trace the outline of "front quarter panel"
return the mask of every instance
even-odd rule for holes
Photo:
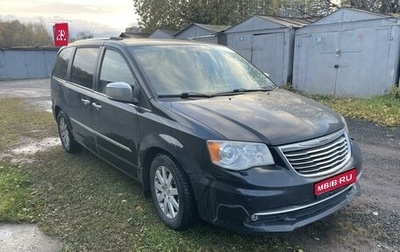
[[[138,114],[138,141],[139,165],[138,178],[143,182],[145,193],[148,188],[149,179],[147,173],[152,160],[156,154],[161,152],[169,155],[180,164],[182,168],[188,176],[193,185],[198,178],[204,176],[204,171],[201,166],[202,158],[207,154],[205,148],[205,139],[209,139],[222,138],[219,135],[209,130],[204,126],[196,122],[192,122],[189,118],[182,117],[169,111],[162,110],[154,111],[145,111]]]

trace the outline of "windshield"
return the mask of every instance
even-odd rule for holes
[[[158,96],[181,95],[182,93],[205,94],[211,95],[221,93],[242,90],[271,90],[276,86],[260,71],[240,56],[229,49],[218,46],[196,45],[174,45],[160,46],[154,46],[132,47],[132,50],[136,57],[150,83]]]

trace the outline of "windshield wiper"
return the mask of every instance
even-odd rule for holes
[[[186,99],[190,97],[198,97],[211,98],[212,96],[212,95],[200,93],[194,92],[182,92],[180,96],[182,99]]]
[[[235,90],[229,91],[220,92],[212,94],[213,97],[218,96],[223,96],[238,95],[243,93],[242,91],[238,89],[233,89]]]
[[[272,89],[265,88],[251,89],[247,89],[241,88],[239,89],[234,89],[235,92],[265,92],[272,91]]]
[[[231,91],[220,92],[211,94],[200,93],[196,92],[183,92],[180,94],[173,94],[159,95],[158,98],[176,98],[187,99],[192,97],[195,98],[210,98],[218,96],[226,96],[237,95],[242,94],[246,92],[264,92],[273,90],[271,89],[261,89],[263,88],[257,89],[247,89],[241,88],[239,89],[234,89]]]
[[[209,98],[213,97],[212,95],[200,93],[194,92],[183,92],[180,94],[162,95],[157,96],[160,98],[176,98],[187,99],[191,97]]]
[[[263,88],[257,89],[249,89],[239,88],[237,89],[233,89],[232,91],[228,91],[216,93],[212,94],[212,97],[217,96],[222,96],[237,95],[242,94],[246,92],[264,92],[273,90],[271,89],[261,89]]]

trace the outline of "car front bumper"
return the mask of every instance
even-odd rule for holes
[[[222,176],[217,179],[201,179],[200,186],[194,191],[200,191],[198,202],[199,213],[202,218],[218,226],[241,233],[288,232],[321,219],[343,208],[361,193],[359,182],[362,172],[362,158],[358,147],[354,146],[352,159],[339,172],[323,178],[313,179],[296,176],[290,171],[275,166],[276,171],[263,175],[258,170],[237,176],[241,178],[235,182],[232,178],[226,179]],[[357,183],[347,185],[319,196],[314,195],[314,184],[340,173],[348,171],[357,168]],[[276,177],[282,177],[278,182]],[[250,183],[256,181],[255,185]]]
[[[314,203],[306,205],[299,205],[278,209],[274,209],[262,212],[250,213],[243,208],[238,206],[234,207],[225,205],[220,205],[214,224],[242,233],[275,232],[287,232],[292,231],[298,228],[314,222],[323,218],[335,212],[344,207],[360,194],[360,187],[358,183],[356,183],[339,192],[336,193],[332,196]],[[228,222],[223,219],[228,217],[233,219]],[[239,213],[241,209],[243,213]],[[236,225],[234,220],[236,220]]]

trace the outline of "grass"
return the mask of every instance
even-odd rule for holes
[[[33,208],[37,209],[37,214],[33,218],[45,232],[61,238],[65,246],[64,251],[222,251],[261,251],[270,250],[285,251],[289,248],[298,248],[298,245],[293,245],[288,241],[281,241],[280,235],[274,234],[259,237],[243,236],[226,231],[205,223],[185,232],[174,232],[165,227],[158,218],[151,201],[143,197],[142,190],[139,184],[128,179],[108,166],[86,151],[76,155],[68,155],[59,147],[55,147],[49,151],[38,154],[36,164],[20,165],[19,170],[23,177],[27,176],[32,180],[30,190],[37,192],[29,198]]]
[[[299,245],[292,245],[289,240],[282,241],[279,234],[274,234],[257,237],[238,235],[204,223],[186,232],[175,232],[168,229],[158,219],[151,201],[143,197],[141,187],[112,169],[91,154],[85,151],[76,155],[68,155],[58,146],[50,150],[37,155],[37,160],[34,164],[18,165],[20,179],[30,177],[29,187],[24,187],[25,196],[19,198],[23,202],[29,202],[32,209],[36,209],[31,218],[24,218],[19,220],[34,221],[47,233],[60,238],[65,245],[64,251],[250,251],[298,251]],[[23,209],[23,207],[14,205],[12,209],[5,209],[6,213],[16,209]],[[15,221],[16,215],[12,218],[6,218],[1,221]],[[37,192],[31,195],[30,191]]]
[[[175,232],[165,227],[158,218],[151,201],[143,196],[142,189],[139,184],[128,179],[86,151],[73,155],[65,153],[60,145],[36,154],[34,163],[13,164],[9,158],[5,158],[0,164],[0,223],[11,222],[35,222],[45,233],[60,238],[64,246],[62,251],[285,251],[322,250],[340,245],[353,235],[363,234],[368,238],[373,239],[363,226],[355,228],[352,218],[353,210],[345,209],[325,219],[291,233],[279,234],[267,234],[259,236],[249,236],[236,234],[205,223],[200,223],[194,228],[184,232]],[[2,100],[0,104],[2,116],[0,140],[0,152],[15,145],[15,141],[25,137],[40,139],[57,135],[55,124],[51,114],[27,109],[27,105],[22,100]],[[29,117],[29,123],[24,124]]]
[[[54,121],[51,116],[35,109],[34,106],[27,106],[22,99],[4,99],[0,101],[0,151],[4,151],[6,147],[9,147],[19,142],[25,138],[42,139],[49,135],[50,131],[54,132],[55,126]]]
[[[383,96],[378,96],[367,99],[353,98],[342,98],[330,96],[316,95],[306,95],[306,96],[323,103],[328,106],[332,108],[344,116],[347,117],[369,121],[388,126],[400,126],[400,99],[396,98],[394,94],[390,94]]]
[[[34,217],[36,214],[31,197],[31,193],[30,189],[31,183],[28,177],[21,174],[20,171],[21,166],[12,165],[5,163],[0,163],[0,222],[29,222],[34,221]]]

